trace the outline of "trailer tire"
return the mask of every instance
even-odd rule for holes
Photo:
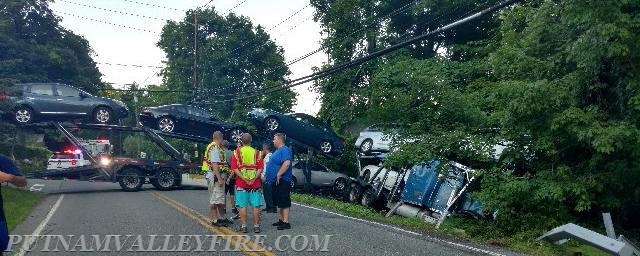
[[[359,202],[361,195],[361,189],[359,185],[355,183],[352,183],[350,186],[349,192],[348,201],[352,203],[356,203]]]
[[[131,192],[135,192],[140,190],[145,181],[144,177],[142,173],[139,169],[133,168],[126,168],[121,171],[118,178],[120,186],[124,191]]]
[[[177,184],[177,177],[176,173],[172,169],[166,168],[162,168],[157,171],[155,176],[156,178],[151,179],[151,184],[157,189],[163,191],[172,190]]]
[[[368,207],[372,206],[375,201],[375,190],[372,188],[368,188],[362,193],[361,204],[362,205]]]

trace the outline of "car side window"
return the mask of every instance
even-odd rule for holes
[[[52,96],[54,95],[52,87],[52,85],[48,84],[34,84],[36,85],[31,85],[31,88],[30,93],[39,95],[43,95]]]
[[[57,90],[58,96],[67,97],[79,97],[79,91],[73,88],[66,86],[57,86]]]

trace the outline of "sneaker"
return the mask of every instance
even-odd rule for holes
[[[245,226],[241,226],[238,230],[238,232],[244,233],[248,233],[247,227]]]
[[[278,226],[277,225],[277,230],[280,230],[291,229],[291,225],[288,223],[284,223],[282,224]]]
[[[260,233],[261,231],[260,227],[258,226],[254,226],[254,230],[253,228],[254,233]]]
[[[232,213],[238,215],[239,213],[238,209],[236,208],[232,208]]]
[[[225,227],[228,225],[223,221],[225,220],[220,219],[219,220],[212,222],[212,226],[219,227]]]
[[[278,220],[278,222],[272,224],[272,226],[279,226],[283,224],[285,224],[282,220]]]
[[[239,214],[237,214],[232,217],[231,218],[231,219],[235,219],[233,220],[238,219],[240,218]]]
[[[224,222],[230,225],[232,225],[234,223],[231,218],[226,218],[222,220],[224,221]]]

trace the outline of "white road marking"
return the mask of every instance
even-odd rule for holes
[[[59,207],[64,197],[64,195],[60,195],[56,202],[51,209],[45,218],[37,227],[34,231],[29,238],[27,242],[28,244],[27,248],[31,247],[31,246],[35,241],[36,243],[36,237],[40,235],[40,234],[46,226],[56,211]],[[24,250],[24,246],[22,246],[16,255],[17,256],[23,256],[27,252]]]
[[[418,236],[422,236],[422,234],[415,232],[388,225],[371,221],[366,220],[353,217],[333,212],[318,208],[310,206],[292,202],[293,205],[295,205],[307,208],[316,210],[335,215],[349,219],[355,220],[363,222],[380,226],[393,229],[402,232]]]
[[[417,236],[422,236],[434,241],[448,244],[454,246],[464,248],[472,251],[495,256],[506,256],[503,254],[499,253],[474,247],[462,244],[441,239],[411,231],[388,225],[380,223],[348,216],[338,213],[306,205],[292,202],[293,206],[294,205],[311,209],[327,213],[345,218],[362,222],[372,224],[402,232]]]

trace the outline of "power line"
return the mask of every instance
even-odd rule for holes
[[[169,7],[158,5],[141,2],[136,1],[132,0],[123,0],[123,1],[137,4],[142,5],[165,9],[179,11],[188,11],[188,9],[180,9]]]
[[[136,17],[149,19],[161,21],[165,22],[171,19],[161,18],[155,17],[138,14],[126,12],[123,11],[106,8],[90,5],[67,0],[61,0],[59,1],[65,2],[76,5],[100,10],[108,12],[121,14],[124,15],[128,15]],[[187,21],[182,21],[187,24],[194,25],[194,24]]]
[[[274,29],[283,24],[301,12],[305,9],[311,5],[309,4],[307,4],[307,5],[300,9],[295,12],[275,25],[266,30],[265,32],[268,32]],[[258,39],[254,38],[255,39],[251,40],[243,45],[234,49],[229,53],[232,54],[243,48],[244,48],[256,40]],[[289,31],[291,30],[290,28]]]
[[[145,65],[129,64],[112,63],[106,62],[95,62],[98,64],[108,65],[115,66],[131,67],[144,68],[165,68],[162,66]]]
[[[224,16],[226,15],[238,7],[246,2],[247,2],[247,0],[243,0],[237,4],[233,7],[229,9],[223,14],[220,16]]]
[[[158,17],[153,17],[137,14],[120,11],[116,10],[99,7],[76,2],[67,0],[58,0],[64,2],[65,2],[76,5],[86,7],[105,11],[114,13],[118,13],[120,14],[133,16],[143,18],[151,19],[156,20],[165,21],[168,19],[156,18]]]
[[[157,34],[156,32],[150,30],[139,28],[129,26],[125,25],[112,23],[107,21],[95,19],[87,17],[77,15],[69,13],[58,11],[58,13],[59,13],[71,16],[78,18],[106,24],[118,27],[130,29],[139,31],[146,32],[150,33]]]
[[[215,0],[211,0],[209,1],[204,5],[198,8],[204,9],[205,8]]]
[[[500,9],[504,7],[515,3],[522,0],[507,0],[494,5],[490,7],[471,15],[455,21],[437,29],[422,34],[397,44],[390,46],[369,54],[318,72],[294,80],[296,82],[279,85],[264,89],[264,92],[242,96],[234,98],[222,100],[203,102],[205,104],[211,104],[234,101],[258,97],[261,96],[290,88],[325,77],[351,67],[361,64],[370,60],[387,54],[422,40],[434,34],[437,34],[461,25],[482,16]]]
[[[387,14],[374,19],[372,22],[359,29],[352,32],[346,36],[350,36],[369,28],[378,23],[380,23],[393,17],[407,10],[412,5],[417,4],[420,0],[413,0],[415,1],[406,4],[398,8],[393,10]],[[315,50],[303,55],[285,63],[285,65],[287,68],[296,63],[301,61],[322,51],[333,45],[337,44],[339,42],[335,42],[330,44],[323,46]],[[216,93],[223,90],[228,89],[234,86],[230,86],[228,87],[219,87],[212,93]],[[221,95],[213,95],[220,97],[235,96],[239,94],[231,94]],[[266,75],[282,69],[274,69],[264,74]]]

